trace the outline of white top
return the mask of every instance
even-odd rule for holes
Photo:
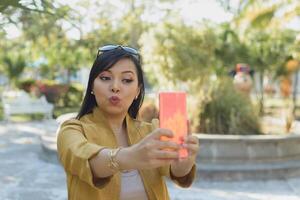
[[[148,200],[148,198],[145,190],[144,185],[138,171],[136,170],[133,170],[129,171],[120,173],[122,174],[121,179],[121,189],[120,200]]]

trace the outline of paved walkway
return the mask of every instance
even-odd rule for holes
[[[64,172],[61,166],[57,163],[49,161],[42,150],[39,137],[47,131],[52,131],[56,128],[54,122],[45,121],[43,122],[11,123],[7,124],[0,122],[0,200],[65,200],[67,197]],[[170,194],[172,200],[262,200],[300,200],[300,177],[298,178],[264,181],[221,182],[204,181],[199,178],[190,189],[181,189],[168,182]]]

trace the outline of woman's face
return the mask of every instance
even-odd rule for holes
[[[108,114],[112,115],[127,114],[129,107],[140,91],[138,84],[138,80],[136,67],[133,61],[127,58],[125,58],[120,60],[116,63],[110,68],[100,73],[95,79],[93,83],[93,91],[98,107]]]

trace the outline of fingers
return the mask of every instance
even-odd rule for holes
[[[186,137],[184,141],[183,147],[187,149],[188,149],[188,151],[194,154],[196,154],[199,150],[199,141],[197,137],[195,136],[191,135],[187,137]]]
[[[163,136],[167,137],[168,138],[173,138],[174,136],[173,132],[171,130],[167,129],[158,128],[154,130],[152,134],[152,136],[154,139],[158,139],[158,140]]]
[[[162,160],[166,159],[177,160],[179,158],[179,154],[178,151],[164,150],[157,150],[153,151],[154,158],[157,159],[164,159]]]
[[[193,153],[193,154],[198,152],[199,148],[199,145],[193,144],[184,144],[183,147],[187,149],[189,152]]]
[[[152,168],[164,166],[169,165],[173,163],[174,163],[174,159],[154,159],[150,161],[150,163],[144,168]],[[153,167],[150,167],[151,166]]]
[[[169,149],[176,150],[180,149],[181,146],[175,142],[171,141],[157,141],[156,144],[156,148],[161,149]]]
[[[196,136],[190,135],[184,138],[184,143],[199,144],[199,140]]]

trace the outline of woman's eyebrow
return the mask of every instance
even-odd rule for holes
[[[130,73],[134,74],[134,72],[129,70],[128,71],[124,71],[121,73]]]
[[[127,71],[123,71],[120,73],[130,73],[134,74],[134,72],[130,70],[125,70]],[[107,72],[114,73],[109,69],[105,70],[102,72]]]

